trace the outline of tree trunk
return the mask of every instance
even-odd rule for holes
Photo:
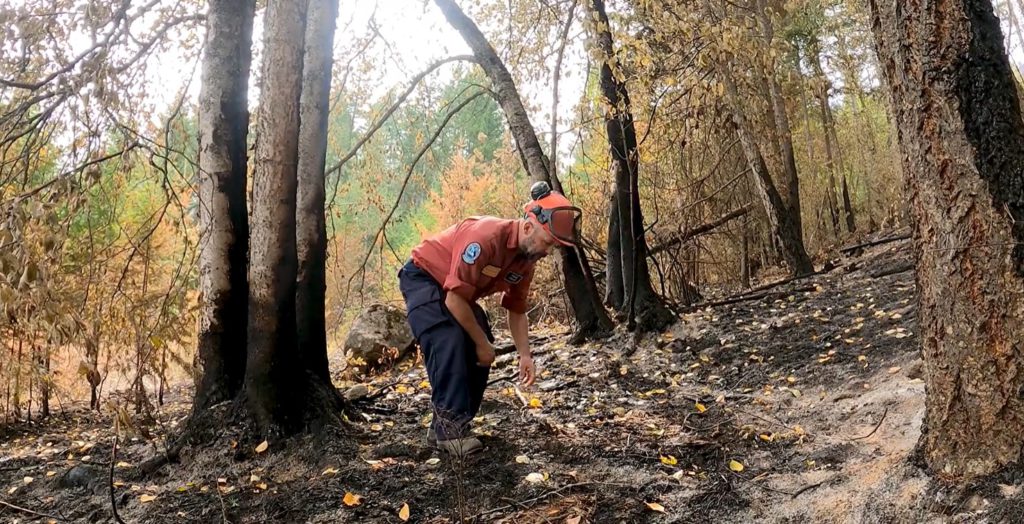
[[[778,141],[783,168],[780,183],[782,187],[781,195],[791,220],[802,240],[802,222],[798,172],[795,159],[790,122],[781,87],[776,76],[774,63],[770,62],[765,74],[768,86],[774,123],[776,127],[775,131]],[[774,28],[763,0],[758,0],[756,15],[769,48],[774,38]]]
[[[783,257],[796,276],[813,273],[813,265],[804,248],[801,233],[796,222],[785,206],[773,183],[764,158],[750,129],[750,124],[742,111],[737,88],[734,81],[725,66],[719,66],[718,71],[718,78],[725,86],[734,125],[742,149],[751,169],[751,178],[754,184],[755,191],[765,209],[773,240],[777,243]]]
[[[744,220],[742,228],[740,272],[741,285],[743,289],[749,289],[751,285],[750,258],[749,251],[749,240],[748,221]]]
[[[842,194],[843,212],[846,228],[849,233],[855,232],[854,219],[845,172],[845,166],[841,159],[842,155],[839,146],[834,117],[829,100],[829,93],[831,89],[831,84],[827,77],[821,64],[820,44],[817,38],[813,38],[808,47],[810,64],[815,75],[814,79],[820,111],[826,148],[828,177],[827,193],[833,214],[833,222],[835,233],[839,233],[838,198],[836,194],[837,188],[835,173],[840,172]]]
[[[502,108],[528,173],[534,181],[548,181],[555,190],[561,191],[561,185],[557,178],[550,176],[549,162],[540,146],[537,136],[524,107],[519,93],[511,76],[501,59],[473,21],[464,13],[454,0],[433,0],[448,21],[460,34],[473,51],[478,63],[490,80],[498,102]],[[577,248],[561,248],[560,253],[560,264],[562,268],[566,291],[578,325],[578,332],[571,338],[575,341],[606,336],[613,326],[600,301],[595,280],[584,252]]]
[[[675,316],[665,305],[652,286],[647,258],[648,251],[639,192],[639,151],[628,89],[624,83],[615,77],[612,70],[616,57],[604,0],[591,0],[590,7],[596,22],[592,27],[596,49],[601,61],[600,80],[601,92],[607,103],[605,121],[615,182],[615,197],[618,220],[618,234],[625,302],[625,309],[629,312],[628,325],[630,329],[639,328],[640,332],[660,331],[675,321]]]
[[[41,372],[40,381],[40,417],[43,419],[50,417],[50,404],[52,380],[51,371],[51,356],[48,347],[41,347],[39,350],[40,368]]]
[[[964,0],[906,5],[900,2],[869,0],[872,27],[883,72],[890,92],[912,212],[920,308],[920,326],[927,396],[925,417],[920,444],[927,467],[943,477],[965,479],[992,473],[1020,459],[1024,424],[1024,359],[1020,334],[1024,328],[1024,194],[1020,182],[1024,176],[1024,123],[998,21],[988,0]]]
[[[606,290],[604,304],[616,311],[623,311],[625,302],[625,296],[622,267],[622,252],[619,235],[619,222],[617,202],[618,191],[613,186],[613,190],[609,197],[609,217],[608,238],[606,256]]]
[[[330,94],[333,58],[333,44],[338,7],[338,0],[310,0],[303,63],[303,82],[300,106],[300,122],[297,204],[297,252],[298,256],[297,309],[296,313],[298,345],[305,365],[324,380],[330,381],[327,353],[325,310],[327,241],[325,214],[325,172]]]
[[[296,300],[298,261],[296,242],[297,200],[300,118],[300,99],[303,80],[303,46],[307,17],[307,2],[288,0],[272,0],[268,3],[264,36],[263,82],[257,119],[257,139],[253,193],[251,247],[249,270],[248,350],[245,380],[246,401],[250,412],[262,434],[296,433],[314,425],[337,419],[337,411],[342,405],[340,396],[331,383],[309,367],[296,347]]]
[[[201,299],[196,368],[196,390],[192,412],[197,413],[214,404],[234,398],[241,390],[245,370],[248,285],[246,272],[249,228],[246,204],[248,105],[247,91],[251,58],[252,30],[255,0],[211,0],[207,20],[207,32],[199,102],[200,226],[201,238],[199,264]]]

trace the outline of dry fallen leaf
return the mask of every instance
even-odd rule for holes
[[[346,506],[353,507],[357,506],[362,504],[363,497],[361,495],[357,495],[347,491],[343,498],[343,502]]]
[[[729,465],[729,469],[735,472],[742,472],[744,469],[744,465],[741,463],[735,460],[730,460]]]
[[[545,475],[541,473],[535,472],[530,474],[526,476],[525,481],[532,483],[540,483],[545,481]]]
[[[581,520],[581,516],[574,516],[572,517],[568,517],[565,522],[565,524],[580,524]]]
[[[677,465],[678,462],[675,456],[670,455],[668,456],[660,456],[661,463],[667,465],[672,466]]]
[[[269,447],[269,443],[265,440],[259,444],[255,449],[255,452],[259,454],[265,452]]]
[[[151,502],[157,499],[157,495],[145,494],[141,496],[140,497],[140,502],[145,503]]]
[[[645,503],[650,510],[663,513],[665,512],[665,508],[660,504],[655,502],[648,502],[646,503]]]
[[[524,455],[520,455],[515,458],[515,462],[521,464],[528,464],[530,463],[530,459],[528,456]]]
[[[23,480],[25,484],[31,484],[34,480],[34,478],[30,476],[26,476]]]
[[[403,521],[407,521],[410,517],[410,510],[409,506],[406,502],[401,508],[399,512],[399,518]]]
[[[435,465],[439,463],[440,459],[435,457],[426,460],[425,463],[429,465]]]
[[[338,473],[338,469],[337,469],[333,467],[327,467],[322,473],[322,475],[334,475]]]
[[[542,403],[540,399],[535,397],[530,399],[529,403],[529,407],[535,409],[541,408],[542,407]]]
[[[705,406],[701,403],[697,402],[696,404],[695,402],[695,408],[696,408],[698,412],[703,413],[707,410],[706,406]]]

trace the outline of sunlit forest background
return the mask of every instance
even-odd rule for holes
[[[73,399],[91,398],[97,408],[108,394],[125,395],[139,408],[161,401],[168,384],[189,378],[195,346],[197,314],[197,68],[203,51],[203,5],[195,1],[153,1],[112,16],[116,3],[22,0],[0,8],[0,79],[25,77],[26,70],[47,72],[31,89],[0,80],[0,385],[0,409],[5,420],[44,415]],[[640,141],[640,185],[656,290],[675,305],[744,288],[772,274],[779,261],[749,183],[747,162],[726,123],[727,109],[742,111],[753,124],[773,174],[785,169],[780,140],[790,140],[800,183],[803,234],[809,254],[822,263],[840,246],[881,228],[906,224],[898,153],[864,7],[849,0],[789,0],[766,22],[739,14],[720,23],[699,20],[672,2],[613,1],[608,8],[621,66],[615,73],[628,83]],[[530,183],[497,103],[481,95],[452,117],[448,109],[486,89],[487,81],[471,64],[449,59],[463,48],[442,43],[452,31],[416,1],[404,8],[342,1],[335,50],[327,160],[328,289],[327,317],[333,352],[354,315],[374,302],[400,303],[395,273],[419,239],[470,215],[519,216]],[[595,22],[571,2],[482,2],[467,8],[484,29],[522,87],[534,123],[571,200],[585,210],[584,240],[598,275],[602,273],[612,181],[595,63],[587,51],[587,26]],[[553,260],[545,260],[534,290],[535,322],[569,322]],[[1018,0],[996,1],[1014,64],[1024,49],[1024,36],[1017,24],[1024,11]],[[710,70],[724,51],[741,96],[732,100]],[[671,242],[676,235],[744,208],[748,211],[691,240]],[[786,138],[770,109],[773,89],[780,88],[789,130]],[[403,55],[395,41],[421,37],[428,57]],[[716,49],[696,43],[715,35]],[[398,12],[405,22],[387,23]],[[249,98],[255,104],[258,78]]]

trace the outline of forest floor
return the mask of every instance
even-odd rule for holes
[[[912,462],[924,409],[910,245],[906,240],[870,248],[837,261],[837,269],[766,290],[762,298],[688,312],[667,333],[645,337],[633,350],[628,333],[579,347],[566,346],[567,333],[552,328],[535,347],[541,378],[529,392],[513,387],[510,356],[501,356],[474,430],[486,444],[486,451],[460,462],[441,456],[424,442],[429,393],[422,366],[408,364],[368,384],[372,400],[356,403],[367,419],[335,432],[273,444],[263,452],[242,427],[223,427],[213,445],[184,452],[179,463],[167,465],[147,478],[133,480],[133,467],[154,454],[155,444],[185,419],[189,404],[187,388],[176,392],[147,430],[125,421],[146,435],[123,436],[116,458],[112,460],[112,419],[76,409],[43,423],[0,428],[0,521],[112,522],[111,497],[125,522],[316,522],[446,522],[560,523],[653,522],[935,522],[1019,521],[1024,509],[1020,480],[979,486],[953,493],[933,484]]]

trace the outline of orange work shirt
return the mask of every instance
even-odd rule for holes
[[[519,253],[519,221],[490,217],[470,217],[423,241],[412,252],[413,263],[430,274],[446,291],[455,293],[470,302],[500,292],[504,293],[501,302],[502,307],[517,313],[525,313],[527,309],[527,297],[533,275],[535,263]]]

